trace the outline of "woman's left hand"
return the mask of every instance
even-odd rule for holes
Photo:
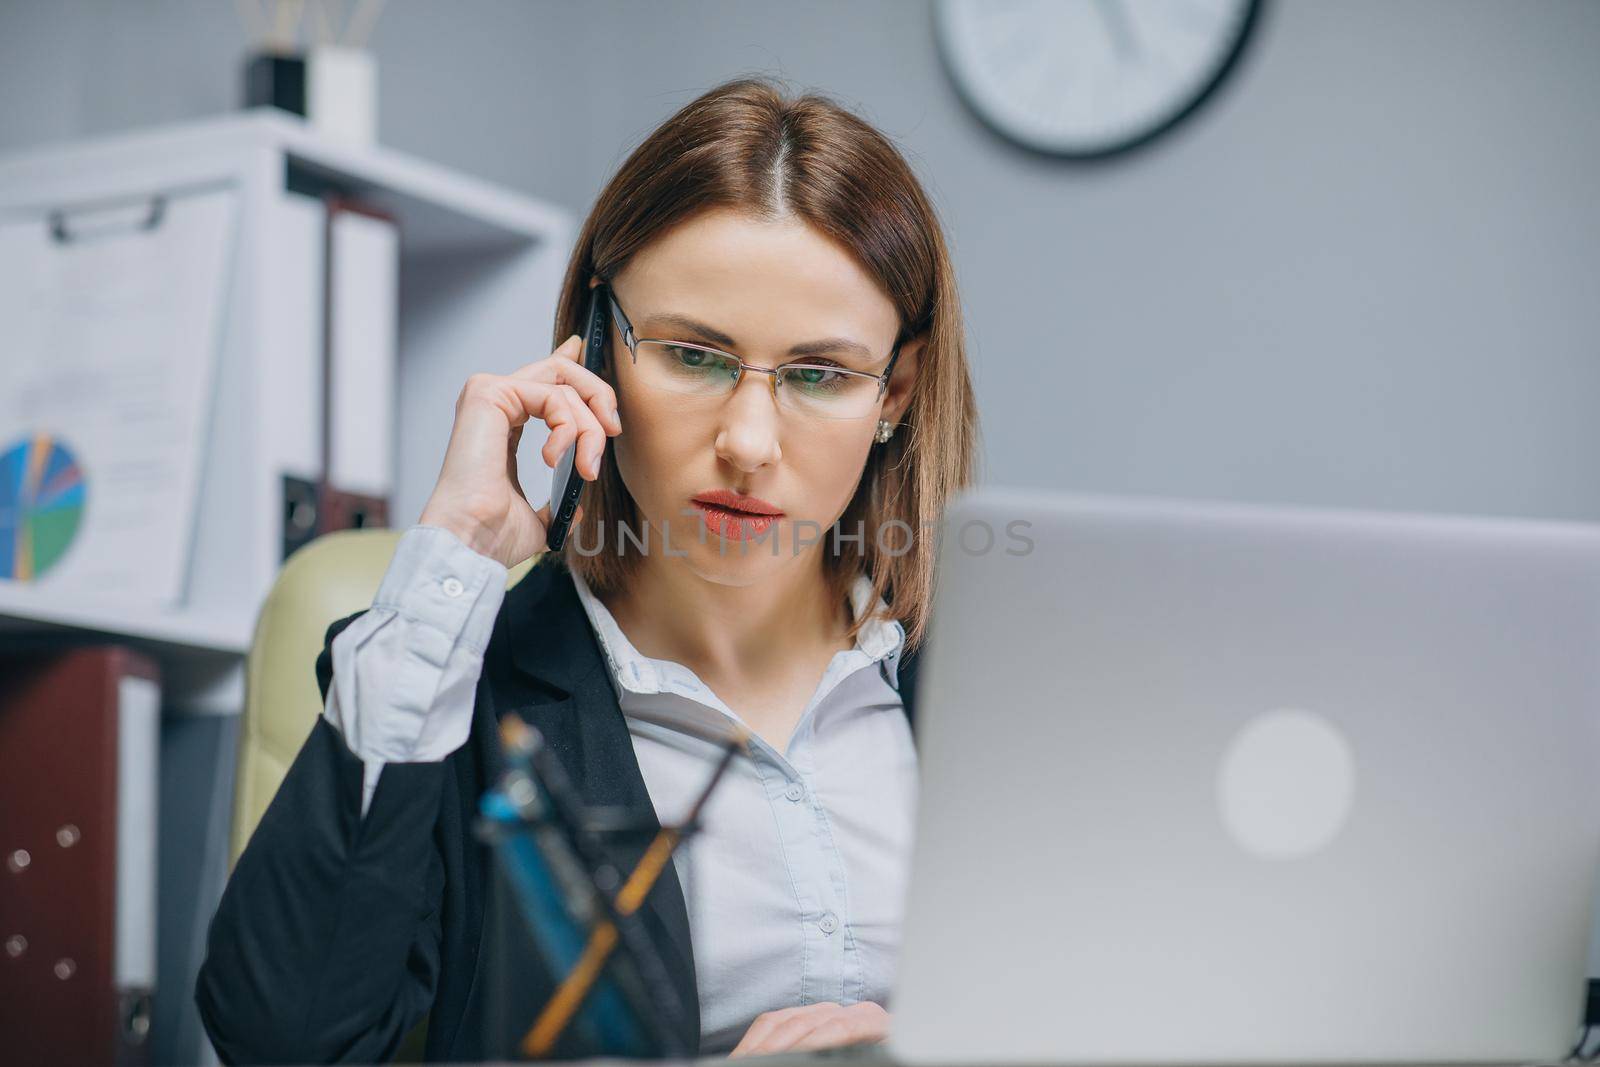
[[[740,1042],[729,1054],[731,1058],[760,1053],[815,1049],[883,1041],[888,1035],[891,1015],[876,1002],[866,1001],[847,1007],[830,1002],[794,1007],[763,1013],[756,1018]]]

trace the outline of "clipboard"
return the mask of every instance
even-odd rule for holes
[[[0,213],[0,425],[0,584],[25,583],[85,600],[171,608],[186,600],[201,465],[207,438],[237,227],[237,187],[227,179],[113,199]]]

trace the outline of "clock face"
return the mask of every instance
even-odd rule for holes
[[[1121,152],[1154,138],[1193,111],[1223,79],[1242,49],[1257,15],[1260,0],[938,0],[935,10],[936,34],[944,60],[959,91],[981,118],[1005,136],[1032,149],[1063,157],[1090,158]]]

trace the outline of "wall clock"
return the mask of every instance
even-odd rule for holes
[[[934,10],[936,35],[943,60],[961,96],[985,123],[1005,137],[1025,147],[1057,157],[1094,160],[1146,144],[1193,113],[1225,79],[1239,57],[1256,22],[1262,0],[937,0]]]

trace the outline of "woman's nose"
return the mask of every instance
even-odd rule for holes
[[[781,454],[779,439],[780,419],[770,375],[746,372],[722,406],[715,444],[717,455],[741,471],[752,471],[779,461]]]

